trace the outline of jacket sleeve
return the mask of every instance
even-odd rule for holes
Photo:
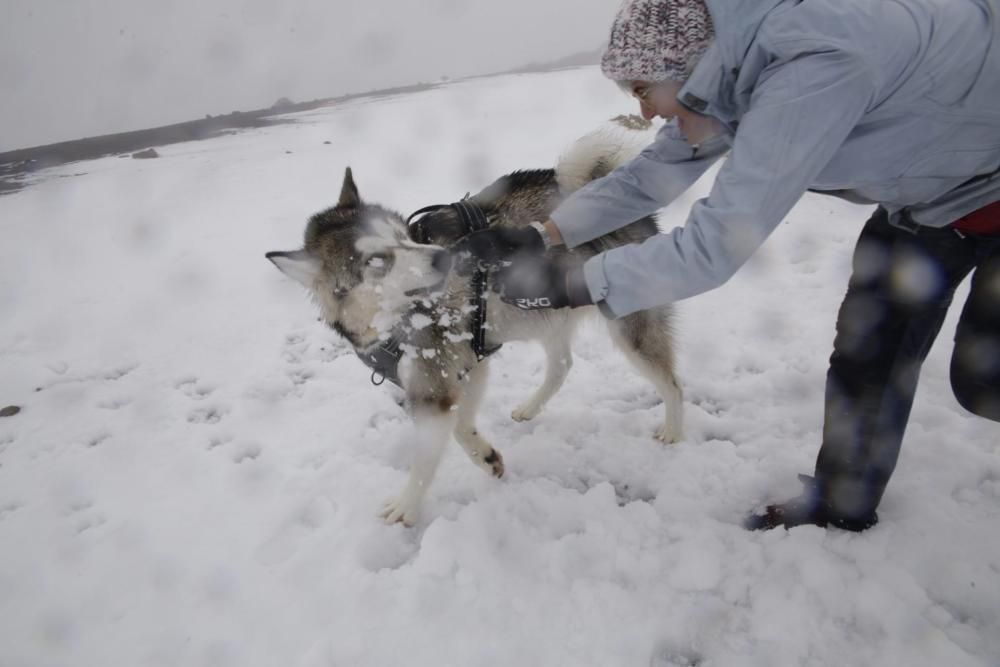
[[[871,103],[875,86],[870,74],[853,55],[832,51],[806,55],[785,62],[779,61],[761,73],[747,111],[741,119],[729,158],[720,170],[708,197],[695,203],[684,226],[637,244],[613,249],[588,260],[584,267],[584,277],[592,297],[608,317],[621,317],[640,310],[673,302],[716,288],[726,282],[762,244],[837,151]],[[670,166],[660,167],[663,178],[670,177]]]
[[[609,233],[650,214],[667,205],[689,188],[729,147],[727,136],[722,135],[705,142],[696,149],[684,140],[675,123],[670,120],[659,130],[653,143],[632,160],[604,177],[591,182],[568,197],[550,216],[558,228],[567,246],[571,248]]]

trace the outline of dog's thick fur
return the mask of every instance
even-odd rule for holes
[[[478,362],[470,344],[471,293],[469,276],[457,271],[445,273],[442,252],[466,233],[453,209],[441,209],[426,220],[433,246],[412,242],[401,215],[361,199],[350,169],[346,171],[338,204],[311,217],[306,228],[303,250],[268,253],[268,260],[309,289],[326,322],[360,351],[368,349],[391,332],[403,332],[405,354],[400,366],[400,379],[415,426],[415,453],[408,482],[400,495],[386,504],[381,515],[386,521],[412,524],[451,433],[474,463],[498,478],[505,472],[502,457],[476,429],[475,418],[486,384],[489,358]],[[485,213],[491,225],[522,225],[545,218],[568,193],[626,161],[639,149],[637,128],[620,119],[612,132],[605,128],[578,141],[554,170],[520,171],[504,176],[471,198]],[[572,364],[570,345],[574,328],[582,316],[596,308],[526,311],[505,303],[492,291],[487,298],[487,342],[490,347],[512,340],[538,340],[548,356],[545,377],[538,391],[511,412],[514,420],[534,418],[563,383]],[[611,337],[633,365],[655,385],[665,404],[665,422],[655,436],[665,442],[676,442],[682,435],[682,392],[675,376],[670,307],[661,307],[607,322]],[[606,249],[643,240],[658,232],[654,220],[647,218],[570,251],[559,249],[550,251],[555,261],[578,264]]]

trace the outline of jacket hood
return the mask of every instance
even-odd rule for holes
[[[798,0],[705,0],[715,28],[715,38],[678,94],[678,99],[694,111],[711,115],[726,123],[731,122],[737,114],[736,83],[751,46],[756,37],[761,24],[769,13],[782,4],[797,4]]]
[[[742,61],[756,35],[760,25],[767,14],[771,12],[774,8],[789,0],[704,0],[712,18],[715,29],[715,44],[720,51],[722,63],[737,68]]]

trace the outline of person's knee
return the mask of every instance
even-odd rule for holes
[[[951,384],[955,398],[963,408],[972,413],[996,421],[1000,421],[1000,386],[994,386],[980,378],[974,367],[963,360],[960,355],[955,355],[952,360],[950,372]]]

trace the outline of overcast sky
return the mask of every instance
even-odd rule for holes
[[[283,96],[299,101],[404,84],[489,72],[593,49],[603,44],[619,0],[203,0],[0,0],[0,151],[158,125],[267,106]]]

